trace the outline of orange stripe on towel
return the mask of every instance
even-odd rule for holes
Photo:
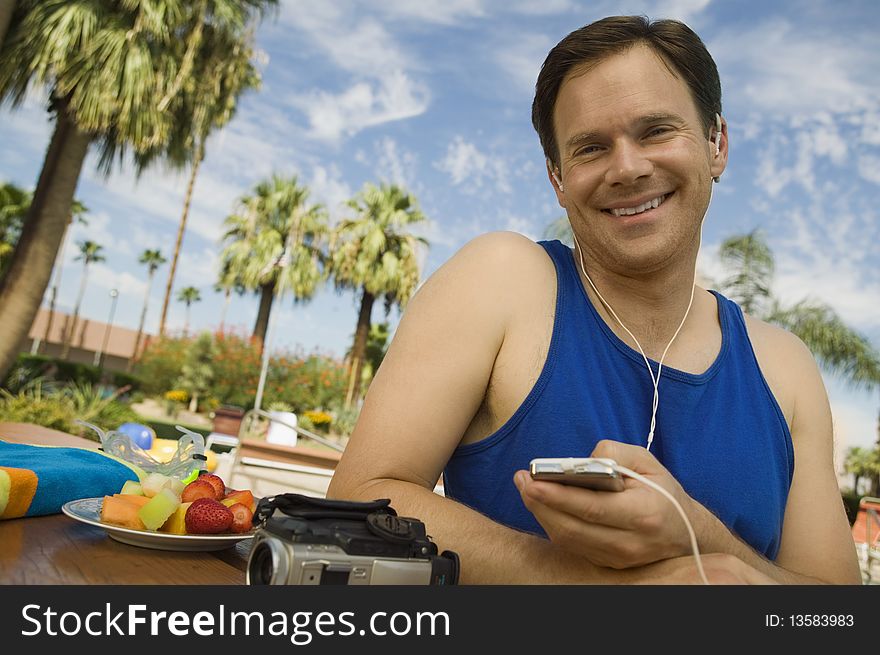
[[[38,477],[34,471],[27,469],[0,467],[0,505],[6,505],[0,508],[0,519],[18,518],[25,515],[33,500],[38,484]]]

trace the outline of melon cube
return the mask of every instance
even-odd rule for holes
[[[168,482],[165,486],[179,496],[182,492],[186,485],[182,480],[170,476]]]
[[[100,518],[102,522],[133,529],[141,530],[145,529],[144,523],[139,516],[139,508],[137,504],[129,501],[124,497],[118,496],[105,496],[102,505]]]
[[[145,496],[139,496],[127,494],[114,494],[113,498],[117,498],[126,502],[133,505],[139,509],[149,502],[151,499]]]
[[[149,474],[142,485],[144,495],[151,498],[155,496],[165,487],[169,480],[168,476],[155,472]]]
[[[130,480],[125,482],[119,494],[125,495],[144,496],[143,488],[140,482],[132,481]]]
[[[161,527],[176,510],[180,505],[180,498],[170,490],[164,488],[154,496],[139,510],[138,515],[148,530],[156,530]]]

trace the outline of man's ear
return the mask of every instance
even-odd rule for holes
[[[549,159],[545,159],[547,172],[557,198],[558,204],[565,209],[564,198],[564,188],[561,180],[556,171],[554,164]]]
[[[714,129],[713,136],[709,146],[712,157],[710,165],[710,170],[712,178],[717,182],[727,166],[729,151],[729,145],[727,123],[724,118],[716,114],[716,125]],[[718,139],[717,144],[717,153],[716,150],[716,139]]]

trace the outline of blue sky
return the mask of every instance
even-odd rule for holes
[[[718,276],[717,248],[726,237],[761,227],[777,259],[774,292],[787,303],[808,297],[827,302],[851,325],[880,346],[880,211],[875,200],[880,182],[880,54],[875,43],[876,2],[683,0],[618,2],[559,0],[386,0],[381,3],[282,0],[278,19],[266,21],[256,34],[264,80],[262,91],[245,96],[235,120],[208,141],[207,158],[198,180],[175,285],[200,287],[204,301],[193,307],[192,327],[216,328],[223,311],[223,296],[213,292],[222,222],[242,194],[271,173],[297,174],[336,221],[347,215],[342,203],[368,181],[393,180],[413,191],[430,220],[421,232],[431,243],[422,265],[427,277],[471,237],[492,230],[513,230],[537,239],[560,212],[545,175],[539,143],[529,121],[535,76],[548,50],[567,33],[604,15],[637,13],[684,20],[700,34],[718,63],[731,145],[730,165],[715,193],[705,226],[699,268],[704,277]],[[107,262],[94,266],[82,311],[86,317],[106,321],[111,287],[121,290],[116,322],[136,329],[147,278],[136,257],[147,247],[172,254],[187,175],[154,168],[137,181],[131,170],[116,171],[108,180],[100,176],[90,155],[76,194],[91,210],[88,227],[75,226],[67,251],[60,295],[62,306],[72,307],[81,271],[72,244],[86,237],[105,245]],[[281,304],[274,345],[342,356],[350,343],[357,316],[357,297],[328,288],[307,305]],[[50,135],[44,95],[35,91],[21,109],[0,108],[0,178],[32,188]],[[853,392],[832,376],[825,376],[834,411],[837,442],[842,446],[873,444],[880,393]],[[249,332],[257,311],[257,297],[234,298],[226,322]],[[148,330],[156,331],[168,265],[156,275],[147,322]],[[170,314],[170,329],[183,328],[184,307],[174,302]],[[382,307],[375,307],[374,320],[382,319]]]

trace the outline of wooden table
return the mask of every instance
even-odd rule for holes
[[[102,529],[78,522],[62,514],[0,521],[0,584],[137,584],[244,585],[250,539],[239,542],[232,548],[219,551],[203,552],[162,551],[123,544],[111,539]],[[11,442],[96,448],[95,442],[61,432],[24,424],[0,423],[0,439]]]

